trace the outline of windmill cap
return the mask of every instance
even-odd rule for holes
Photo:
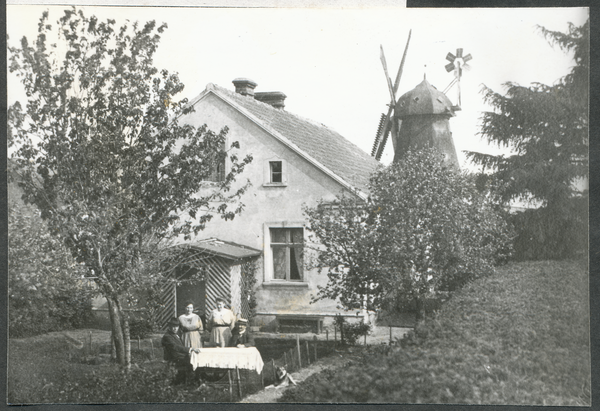
[[[435,114],[453,116],[453,105],[447,96],[433,86],[425,79],[412,90],[406,93],[399,98],[395,108],[396,114],[400,118],[417,115],[430,115]]]

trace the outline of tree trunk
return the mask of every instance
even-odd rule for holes
[[[416,321],[419,322],[423,320],[425,316],[425,306],[423,298],[419,296],[420,297],[415,297],[416,307]]]
[[[106,297],[108,305],[113,341],[115,347],[117,363],[122,366],[126,366],[125,359],[125,344],[122,325],[121,322],[121,313],[120,306],[117,299],[111,296],[112,297]]]
[[[129,324],[127,315],[123,315],[123,331],[125,347],[125,361],[124,366],[128,371],[131,367],[131,344]]]

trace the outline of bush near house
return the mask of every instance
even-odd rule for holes
[[[8,302],[9,336],[14,337],[31,336],[53,331],[77,328],[87,325],[93,316],[91,301],[92,291],[82,278],[83,271],[76,263],[60,240],[51,235],[35,207],[24,205],[20,198],[22,192],[11,183],[8,190],[9,196],[8,225],[9,251],[9,289]],[[15,178],[14,171],[9,162],[9,175]]]
[[[362,358],[334,371],[330,370],[309,378],[283,395],[280,402],[347,402],[436,403],[589,406],[591,384],[588,288],[588,271],[584,264],[572,261],[513,263],[499,269],[495,275],[475,281],[453,296],[434,317],[423,322],[396,347],[372,347],[362,352]]]

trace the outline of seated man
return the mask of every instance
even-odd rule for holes
[[[177,318],[172,318],[168,324],[168,330],[162,338],[161,342],[164,349],[164,360],[174,363],[178,371],[173,384],[178,384],[184,382],[185,380],[186,373],[191,372],[192,368],[190,361],[190,355],[192,351],[197,353],[201,351],[196,348],[186,347],[178,334],[179,326],[179,322]]]
[[[254,339],[247,327],[248,323],[248,320],[241,318],[237,322],[232,334],[229,345],[231,347],[237,347],[241,348],[246,347],[250,347],[254,346]]]

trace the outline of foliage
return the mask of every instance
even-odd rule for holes
[[[149,319],[134,319],[129,322],[130,334],[131,338],[136,339],[142,339],[146,338],[155,331],[155,326],[153,321]]]
[[[571,261],[555,262],[512,263],[499,269],[493,276],[478,280],[454,295],[437,316],[420,324],[402,347],[369,347],[363,354],[363,358],[346,365],[311,376],[297,386],[286,391],[279,402],[352,402],[484,404],[576,406],[591,406],[591,373],[589,329],[588,278],[587,266]]]
[[[63,333],[51,333],[23,339],[11,339],[10,349],[8,353],[7,400],[10,404],[61,403],[101,403],[121,402],[125,403],[226,402],[230,401],[227,375],[220,383],[201,386],[191,380],[189,384],[174,386],[170,384],[175,374],[173,370],[167,370],[162,360],[162,350],[160,346],[160,337],[153,338],[154,348],[152,353],[149,340],[142,340],[141,349],[134,342],[132,350],[133,365],[127,375],[110,361],[109,332],[93,330],[94,344],[89,351],[87,343],[88,331],[81,330],[68,333],[76,340],[85,341],[84,347],[79,349],[68,343]],[[295,340],[269,339],[260,338],[255,342],[265,362],[263,373],[265,383],[270,385],[272,376],[269,358],[275,358],[276,365],[283,364],[282,353],[295,346]],[[258,391],[262,388],[260,375],[250,370],[240,370],[243,386],[243,396]],[[319,341],[319,357],[330,354],[333,350],[333,342]],[[237,390],[234,384],[234,400],[238,400]]]
[[[340,330],[341,338],[341,343],[344,344],[355,345],[359,338],[369,334],[371,330],[371,325],[363,322],[350,323],[345,320],[345,318],[340,315],[335,316],[335,321],[336,327]]]
[[[119,363],[129,365],[129,353],[126,349],[129,328],[121,307],[133,287],[155,283],[160,277],[161,249],[177,236],[187,239],[196,234],[217,214],[228,221],[244,208],[239,201],[248,184],[234,187],[234,181],[252,158],[239,159],[235,153],[238,143],[234,141],[226,151],[227,128],[215,133],[204,127],[197,128],[179,123],[179,118],[193,110],[185,100],[175,100],[184,87],[177,75],[153,67],[153,57],[166,25],[156,26],[155,22],[126,24],[118,28],[114,20],[101,21],[73,8],[65,11],[55,27],[49,23],[48,11],[40,19],[37,38],[32,45],[24,37],[19,47],[10,47],[9,69],[20,77],[27,95],[25,108],[18,102],[11,108],[10,125],[11,140],[16,148],[14,157],[21,167],[21,184],[25,201],[36,205],[51,231],[66,244],[76,261],[84,265],[108,303]],[[201,191],[217,166],[228,160],[229,171],[222,180]],[[50,42],[57,39],[61,46]]]
[[[93,292],[82,278],[84,271],[73,259],[63,244],[49,233],[47,227],[33,207],[27,207],[14,198],[20,192],[10,183],[9,194],[8,225],[8,237],[10,245],[8,252],[9,264],[9,278],[8,313],[10,337],[20,337],[41,334],[46,332],[80,327],[89,322],[92,316],[91,305],[91,297]]]
[[[311,231],[311,239],[316,252],[316,258],[308,264],[326,271],[329,279],[326,288],[320,288],[317,299],[328,298],[336,300],[346,309],[359,309],[363,307],[363,296],[371,296],[366,301],[368,309],[372,309],[382,304],[377,297],[385,292],[387,270],[383,266],[383,255],[378,243],[376,226],[371,223],[369,209],[365,203],[354,198],[341,196],[332,204],[322,201],[314,208],[303,208],[309,223],[307,228]]]
[[[503,181],[502,199],[506,202],[516,199],[530,201],[540,206],[540,212],[522,216],[519,220],[528,220],[521,237],[529,237],[536,224],[533,220],[544,219],[549,229],[542,235],[548,241],[542,242],[537,254],[538,245],[534,242],[526,254],[532,254],[536,258],[562,258],[570,256],[586,248],[587,227],[577,223],[577,219],[588,219],[585,213],[574,217],[570,212],[573,208],[573,197],[582,197],[587,202],[588,195],[587,190],[583,192],[576,186],[588,178],[589,154],[589,21],[579,28],[571,24],[567,33],[556,32],[540,27],[541,32],[551,44],[556,44],[564,51],[573,54],[575,64],[568,74],[552,85],[536,83],[526,87],[510,82],[504,84],[506,91],[505,96],[485,86],[482,90],[484,101],[494,109],[483,113],[480,135],[490,143],[509,148],[513,154],[509,156],[467,152],[468,157],[476,164],[482,167],[482,173],[490,179]],[[557,227],[578,224],[576,229],[567,236],[555,237],[561,232]],[[584,245],[581,249],[566,254],[560,242]]]
[[[506,223],[494,207],[494,195],[479,192],[472,177],[446,168],[441,155],[434,150],[426,149],[418,152],[410,152],[399,162],[377,172],[371,177],[370,190],[371,196],[367,203],[342,198],[332,207],[321,206],[305,210],[309,220],[309,227],[322,245],[315,265],[328,271],[329,283],[319,291],[319,298],[338,299],[345,308],[355,309],[365,307],[369,310],[394,306],[406,300],[416,300],[419,315],[423,315],[423,301],[442,292],[454,291],[473,279],[485,275],[493,270],[493,265],[506,258],[510,250],[510,238]]]
[[[256,261],[248,261],[243,264],[241,270],[243,277],[241,293],[241,297],[242,301],[246,300],[248,303],[248,307],[250,311],[248,320],[252,319],[256,314],[256,308],[258,304],[256,298],[255,286],[258,280],[256,276],[257,266]]]
[[[556,217],[558,211],[545,207],[538,209],[531,209],[509,216],[513,226],[518,228],[517,236],[514,241],[514,258],[519,261],[549,259],[562,259],[586,254],[588,247],[588,199],[584,197],[576,197],[564,203],[558,214],[560,218]]]

